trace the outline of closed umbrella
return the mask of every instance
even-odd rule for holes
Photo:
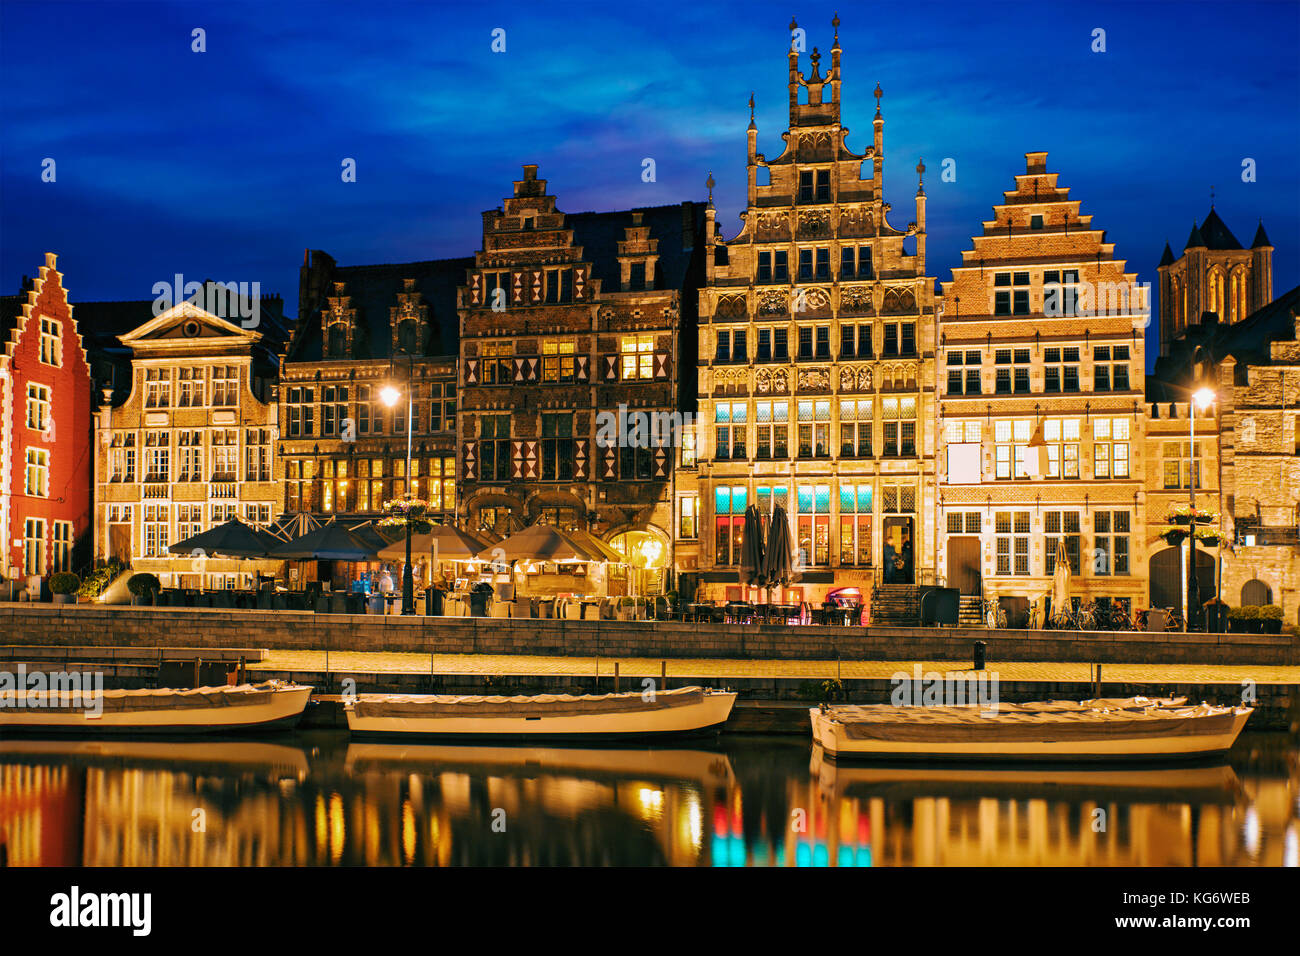
[[[751,504],[746,510],[743,519],[742,542],[740,568],[740,584],[747,586],[763,586],[764,550],[761,515],[757,507]]]
[[[793,540],[790,532],[788,517],[784,508],[778,504],[774,508],[769,520],[767,544],[763,557],[763,566],[761,576],[768,588],[787,587],[794,580],[793,558]]]
[[[1056,552],[1052,591],[1052,620],[1058,622],[1062,620],[1064,609],[1069,606],[1069,583],[1071,572],[1067,550],[1063,538],[1058,538]]]

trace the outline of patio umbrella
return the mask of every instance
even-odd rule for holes
[[[179,555],[194,555],[198,551],[203,556],[237,558],[265,558],[270,550],[283,543],[269,532],[249,526],[235,517],[227,522],[173,544],[168,549],[169,553]]]
[[[747,586],[763,586],[765,582],[763,573],[764,563],[764,546],[761,515],[756,505],[751,505],[744,511],[740,568],[740,584]]]
[[[473,559],[480,551],[489,546],[488,542],[449,525],[433,525],[430,533],[416,534],[412,535],[412,554],[429,554],[436,541],[439,560],[466,561]],[[378,556],[382,559],[405,559],[405,539],[403,537],[379,549]]]
[[[379,548],[377,544],[335,522],[331,522],[290,541],[285,542],[271,549],[269,557],[294,560],[324,560],[363,561],[373,559]]]
[[[602,556],[601,560],[619,564],[629,564],[630,556],[624,555],[586,530],[580,529],[572,529],[564,533],[580,545],[589,549],[593,549]]]
[[[787,513],[781,505],[776,504],[769,519],[767,544],[763,557],[761,577],[768,588],[787,587],[794,579],[793,558],[793,543]]]
[[[525,561],[562,563],[585,562],[600,562],[609,560],[595,548],[589,545],[585,546],[553,526],[537,524],[524,529],[480,550],[476,556],[486,562],[502,561],[506,562]]]
[[[1060,620],[1063,609],[1069,606],[1069,583],[1071,572],[1067,550],[1063,538],[1058,538],[1056,552],[1052,589],[1052,620]]]

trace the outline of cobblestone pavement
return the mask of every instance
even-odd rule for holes
[[[391,673],[513,675],[612,676],[617,662],[623,677],[659,676],[661,659],[497,655],[340,652],[329,653],[329,669],[335,673]],[[830,677],[887,679],[900,672],[911,674],[918,663],[923,672],[964,673],[969,669],[951,661],[850,661],[678,659],[667,660],[668,676],[723,678],[795,678],[824,679]],[[1103,663],[1102,678],[1107,682],[1138,683],[1237,683],[1249,679],[1261,683],[1300,684],[1300,665],[1127,664]],[[990,662],[987,671],[1003,680],[1092,682],[1091,664],[1067,662]],[[271,650],[263,662],[249,666],[250,670],[295,671],[323,671],[326,652]]]

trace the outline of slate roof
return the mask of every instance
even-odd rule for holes
[[[1261,218],[1252,244],[1252,248],[1272,247],[1272,243],[1268,238],[1263,227]]]
[[[1200,233],[1207,248],[1213,250],[1242,250],[1242,246],[1218,215],[1212,206],[1200,229]]]

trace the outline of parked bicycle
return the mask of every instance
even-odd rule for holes
[[[1007,624],[1006,612],[996,600],[985,598],[982,603],[982,615],[987,627],[994,629],[1006,628]]]

